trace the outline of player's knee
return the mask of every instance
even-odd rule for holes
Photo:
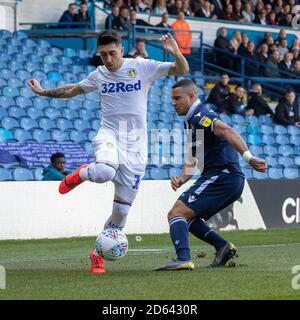
[[[185,216],[175,207],[174,207],[169,211],[167,216],[169,221],[175,217],[178,216]]]
[[[104,183],[112,180],[114,177],[116,173],[116,170],[112,167],[103,163],[96,163],[95,166],[93,181],[97,183]]]

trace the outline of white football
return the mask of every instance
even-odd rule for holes
[[[114,261],[124,257],[128,250],[128,241],[126,236],[124,232],[118,229],[113,228],[109,228],[102,231],[96,240],[95,247],[98,254],[106,260]]]

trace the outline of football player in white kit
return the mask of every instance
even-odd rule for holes
[[[29,85],[36,94],[43,96],[61,98],[70,98],[77,95],[99,90],[101,95],[102,123],[101,127],[93,140],[93,144],[95,152],[95,162],[88,164],[83,164],[60,183],[59,192],[65,194],[83,182],[90,181],[98,183],[113,182],[115,186],[115,194],[112,213],[105,224],[104,229],[110,227],[124,229],[130,207],[136,196],[140,182],[144,175],[147,159],[147,97],[150,86],[154,80],[169,75],[182,75],[189,71],[188,63],[179,50],[177,43],[169,33],[160,38],[163,49],[174,57],[175,62],[162,62],[140,58],[135,59],[123,58],[124,51],[121,40],[121,36],[116,30],[108,30],[99,34],[97,46],[104,65],[98,68],[77,84],[68,84],[61,87],[47,90],[43,89],[37,80],[33,79],[29,81]],[[104,265],[101,257],[92,249],[90,254],[91,258],[91,272],[105,272]]]

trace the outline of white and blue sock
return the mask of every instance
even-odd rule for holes
[[[173,218],[169,221],[170,231],[171,238],[176,251],[178,261],[190,261],[191,259],[189,244],[189,233],[187,220],[183,217],[179,216]]]
[[[104,229],[111,228],[116,228],[122,231],[125,226],[127,219],[127,218],[131,205],[120,201],[114,200],[113,204],[113,208],[111,216],[108,219],[105,224]]]
[[[188,221],[189,231],[195,236],[201,240],[215,247],[216,251],[217,251],[226,245],[227,241],[224,239],[207,225],[204,220],[200,218],[195,218],[197,219],[191,219]]]

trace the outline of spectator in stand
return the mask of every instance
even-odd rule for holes
[[[300,60],[298,60],[294,63],[292,71],[295,76],[292,78],[300,80]],[[292,86],[296,93],[299,94],[300,94],[300,85],[298,84],[293,84]]]
[[[287,39],[287,37],[286,30],[284,29],[280,29],[278,36],[275,41],[274,41],[276,45],[279,45],[282,39]]]
[[[267,16],[267,24],[273,26],[277,26],[278,24],[277,20],[276,13],[272,11],[273,12],[270,12]]]
[[[169,18],[169,14],[166,12],[162,14],[162,19],[160,23],[156,25],[156,27],[165,28],[171,28],[171,25],[168,24]]]
[[[227,36],[227,29],[223,27],[219,30],[219,35],[216,39],[214,43],[214,47],[222,50],[226,52],[216,51],[218,50],[215,51],[216,59],[216,64],[224,68],[232,69],[233,64],[233,60],[231,55],[225,53],[233,53],[234,51]]]
[[[265,69],[265,77],[276,78],[280,78],[279,67],[280,57],[279,52],[275,50],[269,58],[268,57],[267,63]]]
[[[184,12],[185,16],[189,16],[191,17],[195,15],[191,8],[190,4],[190,0],[182,0],[182,11]]]
[[[246,32],[243,32],[241,35],[242,38],[240,46],[238,49],[238,55],[244,56],[246,53],[248,45],[249,40],[248,35]]]
[[[86,2],[84,1],[83,0],[80,4],[80,8],[77,14],[75,15],[74,20],[74,21],[78,23],[77,28],[91,28],[91,18],[89,17],[88,10],[88,6]]]
[[[145,26],[152,27],[152,25],[142,19],[138,19],[137,16],[137,12],[134,10],[133,9],[130,13],[130,18],[131,26],[135,26],[133,25],[140,26]],[[150,32],[146,30],[148,29],[139,29],[140,32]]]
[[[300,43],[299,39],[295,39],[292,41],[291,50],[291,51],[295,48],[296,48],[300,49]]]
[[[235,30],[233,34],[233,36],[230,41],[230,44],[233,49],[233,53],[237,54],[239,48],[242,42],[242,39],[241,34],[239,30]]]
[[[250,2],[246,2],[244,5],[244,10],[242,11],[242,15],[244,19],[244,22],[248,23],[252,23],[253,22],[255,18],[255,14],[253,12],[251,7],[251,3]]]
[[[263,8],[255,18],[253,22],[257,24],[263,25],[265,26],[267,25],[266,10],[264,9]]]
[[[167,12],[167,10],[166,1],[164,0],[158,0],[154,8],[154,9],[153,13],[157,15],[161,15]]]
[[[278,44],[277,49],[278,51],[280,56],[280,60],[282,60],[284,56],[288,51],[289,53],[288,43],[287,39],[281,39],[279,45]]]
[[[280,61],[279,65],[279,69],[285,72],[292,72],[293,65],[292,62],[293,58],[293,54],[289,52],[288,52],[284,54],[284,57],[282,61]],[[285,78],[289,78],[289,76],[285,74],[282,74],[282,77]]]
[[[130,58],[136,58],[140,57],[146,59],[149,57],[147,50],[146,51],[145,40],[143,39],[137,39],[135,48],[134,48],[128,52],[127,57]]]
[[[299,56],[300,52],[300,49],[295,47],[295,48],[292,49],[293,57],[293,63],[299,59],[300,59],[300,54]]]
[[[257,51],[256,58],[258,62],[262,64],[266,64],[269,57],[268,53],[269,51],[268,45],[266,43],[262,43],[259,47]],[[261,77],[265,77],[265,67],[266,66],[258,64],[258,75]]]
[[[135,6],[134,4],[133,9],[134,10],[138,13],[142,13],[149,12],[150,9],[151,11],[151,9],[148,4],[147,4],[141,0],[135,0],[134,2]]]
[[[246,114],[249,115],[254,115],[258,117],[258,116],[263,115],[273,116],[273,111],[268,104],[264,97],[262,93],[262,88],[260,84],[256,83],[257,84],[253,84],[252,88],[249,93],[247,106],[246,109]]]
[[[255,16],[257,17],[261,11],[262,10],[264,9],[264,5],[263,1],[259,0],[257,1],[256,2],[256,3],[254,11]]]
[[[129,11],[127,7],[124,6],[120,8],[120,15],[119,15],[121,22],[122,26],[122,30],[127,30],[131,29],[131,22],[129,16]]]
[[[288,26],[288,18],[287,18],[291,13],[291,8],[289,4],[285,4],[283,7],[283,10],[279,13],[277,17],[278,19],[278,24],[281,26]]]
[[[274,44],[274,41],[273,36],[271,32],[265,32],[263,42],[262,40],[261,45],[262,43],[266,43],[269,47],[270,50],[270,46]]]
[[[235,0],[234,5],[234,6],[233,10],[236,16],[237,16],[237,20],[241,22],[245,22],[245,20],[242,14],[242,4],[241,0]]]
[[[119,16],[119,12],[120,10],[118,6],[114,5],[112,8],[111,14],[107,16],[106,20],[105,21],[105,29],[114,29],[118,30],[122,29],[122,24]]]
[[[275,0],[275,4],[276,3],[274,7],[274,10],[278,16],[279,12],[280,14],[283,8],[283,0]]]
[[[244,66],[245,74],[249,76],[257,76],[258,74],[258,67],[256,62],[257,58],[255,52],[255,44],[253,41],[249,41],[247,46],[247,50],[245,51],[244,56],[246,59],[244,62]]]
[[[211,3],[208,1],[203,1],[203,3],[201,7],[196,11],[195,15],[196,17],[205,18],[212,18],[213,16],[213,12]]]
[[[270,15],[270,14],[273,10],[273,8],[271,4],[272,3],[269,3],[265,4],[264,8],[265,8],[267,15],[267,16]],[[275,13],[275,17],[276,15],[277,17],[276,12],[273,12]]]
[[[229,94],[229,95],[225,100],[225,109],[223,110],[218,110],[218,112],[224,112],[231,115],[232,114],[242,114],[242,116],[245,112],[244,109],[245,105],[244,101],[245,93],[245,88],[239,85],[235,87],[235,91],[234,92]]]
[[[64,11],[64,12],[60,18],[59,21],[59,23],[65,23],[62,25],[58,27],[62,28],[72,28],[77,27],[71,24],[75,21],[74,20],[76,12],[76,4],[74,3],[70,3],[68,6],[68,10]],[[69,24],[64,24],[66,23],[71,23]]]
[[[182,4],[182,0],[176,0],[175,3],[175,4],[168,8],[168,13],[172,15],[178,15],[180,11],[181,12],[183,8]]]
[[[289,27],[293,27],[293,23],[292,25],[293,19],[293,15],[291,14],[287,14],[285,20],[284,19],[281,23],[281,26]]]
[[[120,7],[126,6],[126,5],[123,0],[114,0],[113,3],[113,5],[115,5],[119,7],[120,10],[122,8]]]
[[[225,101],[227,97],[228,97],[230,93],[229,82],[229,78],[228,74],[224,73],[220,76],[219,82],[214,86],[214,87],[211,91],[208,97],[207,102],[208,103],[214,104],[217,108],[219,110],[225,110]]]
[[[275,110],[275,115],[274,120],[278,123],[284,125],[294,125],[300,128],[299,106],[297,102],[295,92],[291,90],[288,90],[280,101]]]
[[[214,16],[219,17],[223,11],[225,7],[225,2],[222,1],[224,0],[212,0],[212,2],[211,2],[213,6],[214,10],[213,11],[213,15],[216,15]]]
[[[185,20],[184,12],[180,11],[177,16],[177,18],[175,22],[171,25],[172,29],[185,30],[187,31],[174,31],[175,36],[179,47],[180,52],[184,55],[188,55],[191,53],[192,39],[192,35],[190,31],[190,27],[189,23]]]
[[[56,154],[52,154],[50,159],[51,163],[48,167],[43,170],[43,176],[42,181],[60,181],[64,179],[70,172],[66,171],[65,168],[65,157],[63,153],[54,153]]]
[[[229,3],[226,7],[225,12],[221,13],[220,19],[221,18],[223,20],[233,21],[237,21],[239,20],[237,15],[235,14],[233,10],[233,6]]]

